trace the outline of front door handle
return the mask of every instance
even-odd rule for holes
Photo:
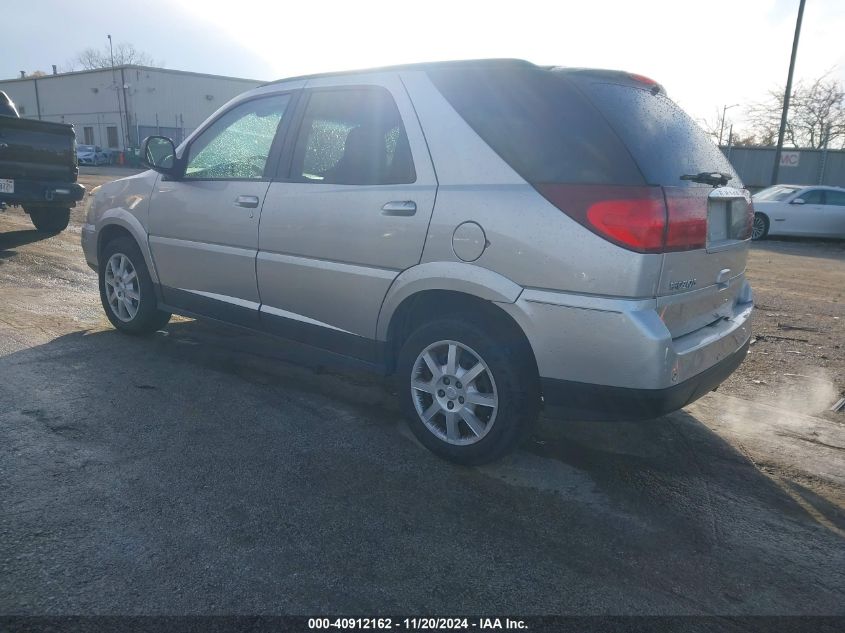
[[[392,201],[383,205],[382,210],[382,215],[393,216],[413,216],[416,212],[417,209],[414,201]]]
[[[236,198],[235,203],[236,206],[247,208],[256,208],[259,204],[259,199],[257,196],[241,195]]]

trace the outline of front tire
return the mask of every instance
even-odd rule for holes
[[[171,315],[158,309],[154,286],[148,271],[142,253],[133,239],[126,237],[119,237],[108,242],[104,247],[100,256],[99,283],[101,302],[109,320],[118,330],[135,335],[151,334],[166,325]]]
[[[400,396],[412,431],[420,442],[439,457],[464,465],[477,465],[493,461],[512,451],[519,443],[538,416],[540,400],[536,370],[528,360],[523,342],[507,331],[489,332],[473,324],[473,318],[456,316],[423,324],[410,335],[399,353],[397,368]]]
[[[44,208],[28,208],[27,211],[34,226],[39,232],[48,233],[58,233],[64,230],[68,226],[70,217],[70,208],[42,207]]]
[[[754,241],[763,240],[767,237],[769,230],[769,219],[763,213],[755,213],[753,221],[751,239]]]

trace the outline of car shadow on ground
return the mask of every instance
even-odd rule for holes
[[[492,608],[523,613],[595,612],[842,613],[845,559],[840,533],[825,526],[731,445],[686,412],[639,423],[558,423],[544,419],[535,435],[515,455],[483,468],[461,468],[436,459],[408,437],[384,379],[307,359],[308,351],[232,328],[181,320],[149,338],[133,338],[110,331],[68,334],[49,343],[0,358],[0,443],[10,449],[0,454],[0,471],[7,473],[7,508],[0,559],[13,560],[0,584],[6,612],[24,603],[109,611],[108,595],[118,594],[123,610],[191,610],[208,603],[225,612],[249,604],[255,612],[276,609],[281,594],[290,613],[336,608],[483,612]],[[57,560],[85,589],[45,581],[35,570]],[[817,509],[837,523],[842,517],[818,502]],[[179,589],[194,582],[203,588],[201,597]]]
[[[15,255],[12,249],[46,239],[55,235],[50,233],[43,233],[33,229],[31,230],[18,230],[7,232],[0,232],[0,258]]]

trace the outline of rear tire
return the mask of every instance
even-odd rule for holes
[[[767,237],[769,229],[769,220],[767,216],[761,213],[755,213],[753,221],[752,232],[751,239],[754,241],[763,240]]]
[[[463,465],[477,465],[494,461],[515,449],[537,418],[541,404],[536,370],[528,358],[523,341],[511,341],[512,332],[490,331],[475,325],[473,315],[454,315],[423,324],[412,332],[400,350],[397,366],[397,380],[400,397],[412,431],[420,442],[439,457]]]
[[[168,323],[171,314],[158,309],[155,289],[148,271],[142,254],[136,243],[130,237],[118,237],[108,242],[103,248],[99,258],[99,283],[101,302],[108,318],[115,328],[123,332],[134,335],[147,335],[155,332]]]
[[[64,230],[69,224],[70,212],[70,208],[43,207],[41,208],[28,208],[26,209],[34,226],[39,232],[50,233],[58,233]]]

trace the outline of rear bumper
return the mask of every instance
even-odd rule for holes
[[[72,206],[84,197],[85,189],[83,185],[73,182],[38,181],[15,179],[15,193],[0,193],[0,201],[9,205],[34,206]]]
[[[740,364],[746,353],[751,334],[752,296],[743,278],[739,277],[730,284],[724,295],[730,304],[719,311],[721,318],[688,334],[674,338],[662,318],[655,299],[628,300],[526,289],[514,304],[497,304],[512,316],[522,328],[532,348],[541,380],[546,408],[556,417],[587,419],[642,419],[655,417],[680,408],[716,387]],[[743,284],[743,292],[732,293],[729,288],[734,283]]]
[[[555,418],[589,420],[638,420],[655,418],[677,410],[691,403],[717,387],[739,367],[747,353],[751,341],[746,341],[738,350],[701,373],[679,384],[663,389],[636,389],[584,383],[546,378],[542,379],[543,396],[547,414]]]

